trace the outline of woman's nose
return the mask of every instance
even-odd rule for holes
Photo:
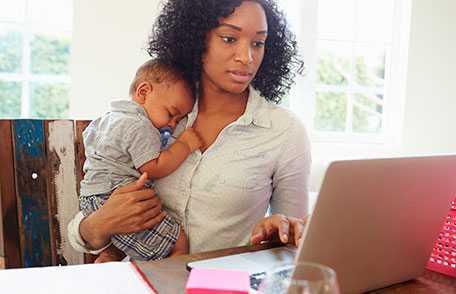
[[[252,63],[253,61],[252,49],[250,45],[240,45],[237,52],[236,60],[246,65]]]

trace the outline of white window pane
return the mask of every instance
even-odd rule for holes
[[[379,116],[382,114],[383,110],[383,95],[381,94],[369,93],[370,94],[362,93],[357,93],[353,94],[353,96],[354,101],[353,102],[354,104],[367,111],[369,111]]]
[[[38,1],[34,0],[30,0],[28,4],[28,17],[31,22],[36,23],[48,24],[61,26],[66,29],[71,29],[72,25],[72,0],[42,0]]]
[[[355,60],[355,80],[358,85],[372,87],[383,87],[385,83],[386,50],[385,48],[377,47],[361,46],[356,47]]]
[[[22,60],[22,45],[23,43],[22,32],[14,28],[0,25],[0,72],[5,73],[17,73],[21,72]]]
[[[15,21],[20,22],[24,20],[25,6],[25,0],[0,0],[0,20],[13,21]]]
[[[356,105],[353,108],[353,124],[352,128],[355,133],[374,133],[379,134],[382,129],[382,121],[380,116],[373,112],[368,111]]]
[[[352,48],[351,43],[323,41],[319,41],[318,46],[317,83],[321,85],[348,85],[350,79],[351,71]]]
[[[323,92],[318,92],[316,96],[316,111],[314,119],[314,126],[317,131],[325,131],[340,132],[344,132],[346,127],[347,103],[347,96],[345,93]]]
[[[51,83],[33,82],[31,85],[31,94],[30,101],[31,99],[30,116],[34,118],[63,118],[68,117],[69,101],[69,95],[70,85],[63,83]]]
[[[32,38],[30,46],[31,48],[31,54],[30,71],[35,74],[69,74],[69,69],[70,45],[71,42],[69,37],[63,35],[43,34],[35,34]]]
[[[10,81],[4,81],[0,80],[0,118],[19,118],[21,114],[21,91],[22,91],[20,82]]]
[[[358,15],[357,36],[359,41],[369,41],[389,43],[391,41],[393,17],[393,0],[357,0],[358,8]]]
[[[319,39],[340,40],[354,40],[355,36],[355,0],[320,0],[318,3],[318,33]]]

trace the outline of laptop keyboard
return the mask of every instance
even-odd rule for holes
[[[260,285],[262,281],[265,277],[266,276],[266,272],[258,272],[260,273],[255,273],[250,275],[250,285],[251,289],[258,290]]]
[[[260,273],[255,273],[250,275],[250,285],[251,289],[258,290],[261,283],[264,279],[266,276],[266,272],[258,272]],[[288,270],[284,270],[286,269],[277,272],[276,280],[277,279],[284,280],[290,278],[291,272]]]

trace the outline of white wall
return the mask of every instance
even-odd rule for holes
[[[406,154],[414,153],[443,152],[456,152],[456,76],[454,72],[456,68],[456,0],[413,0],[412,13],[406,101],[405,105],[402,152]]]
[[[74,5],[74,16],[72,49],[71,72],[72,85],[70,106],[72,118],[95,118],[107,110],[111,99],[126,99],[128,95],[128,87],[137,67],[145,61],[148,56],[145,50],[148,36],[155,18],[159,10],[159,0],[114,1],[104,0],[75,0]]]

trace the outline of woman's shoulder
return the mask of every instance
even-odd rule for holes
[[[304,123],[300,117],[294,112],[288,108],[284,106],[275,104],[267,101],[263,98],[261,101],[256,117],[262,120],[269,120],[270,125],[273,129],[280,130],[294,128],[305,129]]]

